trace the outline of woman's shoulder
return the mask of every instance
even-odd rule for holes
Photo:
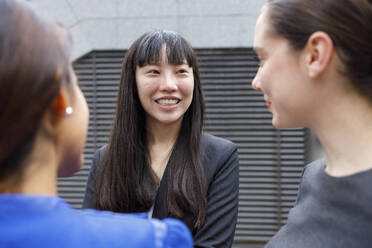
[[[314,178],[315,176],[320,174],[324,172],[326,161],[323,157],[322,159],[316,160],[306,165],[303,170],[303,178]]]
[[[236,150],[237,146],[232,142],[229,140],[219,137],[207,133],[203,133],[202,140],[202,144],[203,150],[207,150],[210,151],[212,150],[216,152],[230,151],[231,152],[232,150]]]
[[[205,169],[206,173],[212,175],[223,167],[227,166],[231,166],[233,167],[238,166],[238,155],[237,146],[232,142],[226,139],[218,137],[205,133],[204,132],[202,143],[202,163]]]
[[[95,151],[93,158],[92,168],[95,170],[98,165],[99,167],[99,163],[100,164],[107,147],[107,144],[104,145]]]
[[[95,156],[99,156],[101,159],[107,147],[107,144],[106,144],[102,146],[95,151]]]
[[[154,246],[154,243],[162,243],[164,246],[159,247],[172,247],[180,243],[184,244],[180,247],[192,247],[192,240],[191,235],[187,227],[180,221],[173,219],[155,220],[157,219],[148,220],[144,214],[128,214],[114,213],[106,211],[99,211],[90,209],[88,210],[80,210],[79,213],[81,226],[86,229],[87,233],[99,233],[101,234],[90,238],[96,239],[100,242],[104,242],[111,239],[108,243],[114,244],[115,247],[120,244],[130,247],[150,247]],[[137,232],[132,230],[141,230],[141,236]],[[100,237],[104,237],[104,239],[100,241]],[[167,246],[171,243],[173,246]]]

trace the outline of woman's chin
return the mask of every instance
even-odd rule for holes
[[[283,119],[273,117],[272,122],[272,124],[275,128],[280,129],[289,129],[298,128],[302,128],[303,126],[298,123],[296,123],[286,120],[288,121],[281,120]]]
[[[83,166],[84,162],[84,157],[82,153],[79,157],[79,155],[70,157],[61,162],[58,169],[57,176],[60,177],[69,177],[73,175],[77,172],[80,171]]]

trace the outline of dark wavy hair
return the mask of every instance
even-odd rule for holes
[[[96,172],[96,189],[97,208],[119,212],[134,212],[149,211],[154,201],[157,190],[157,184],[156,177],[149,164],[150,159],[149,155],[146,125],[146,114],[140,102],[137,91],[135,76],[136,66],[142,67],[148,64],[160,61],[162,48],[165,43],[167,57],[170,64],[183,64],[185,60],[193,70],[194,82],[193,98],[190,106],[184,115],[178,137],[176,141],[168,164],[169,168],[167,196],[167,203],[168,209],[172,216],[180,218],[187,212],[192,212],[195,217],[195,227],[199,227],[204,221],[207,207],[206,184],[203,170],[201,166],[201,141],[204,112],[204,100],[202,92],[200,76],[196,55],[190,44],[186,40],[176,33],[167,31],[156,31],[146,33],[136,40],[129,49],[126,54],[123,62],[117,104],[116,114],[108,146],[106,148],[102,161]]]
[[[336,50],[343,64],[343,68],[340,68],[340,72],[350,80],[361,95],[365,95],[372,102],[372,0],[268,0],[267,1],[270,19],[274,32],[286,38],[294,50],[299,50],[304,48],[310,35],[317,31],[324,31],[329,35],[333,42]]]
[[[59,28],[54,23],[42,18],[23,1],[11,0],[0,0],[0,128],[1,132],[0,139],[0,181],[6,180],[8,185],[12,187],[20,181],[23,174],[24,167],[27,163],[25,162],[32,150],[36,135],[41,127],[41,121],[47,109],[58,94],[62,83],[68,84],[70,80],[70,64],[68,59],[67,42],[61,34]]]

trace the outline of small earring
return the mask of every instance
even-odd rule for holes
[[[66,111],[65,118],[69,118],[73,111],[72,107],[68,106],[66,109]]]

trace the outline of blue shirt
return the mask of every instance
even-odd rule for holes
[[[38,196],[15,194],[0,194],[0,248],[10,247],[14,248],[19,247],[46,247],[50,248],[67,247],[77,247],[81,248],[86,247],[92,248],[97,247],[108,247],[112,248],[117,247],[143,248],[150,247],[163,248],[174,247],[185,248],[192,247],[192,242],[191,235],[187,227],[180,221],[168,218],[161,221],[156,219],[148,220],[139,215],[129,214],[119,214],[106,211],[88,210],[78,210],[74,209],[66,202],[59,197],[47,196]]]

